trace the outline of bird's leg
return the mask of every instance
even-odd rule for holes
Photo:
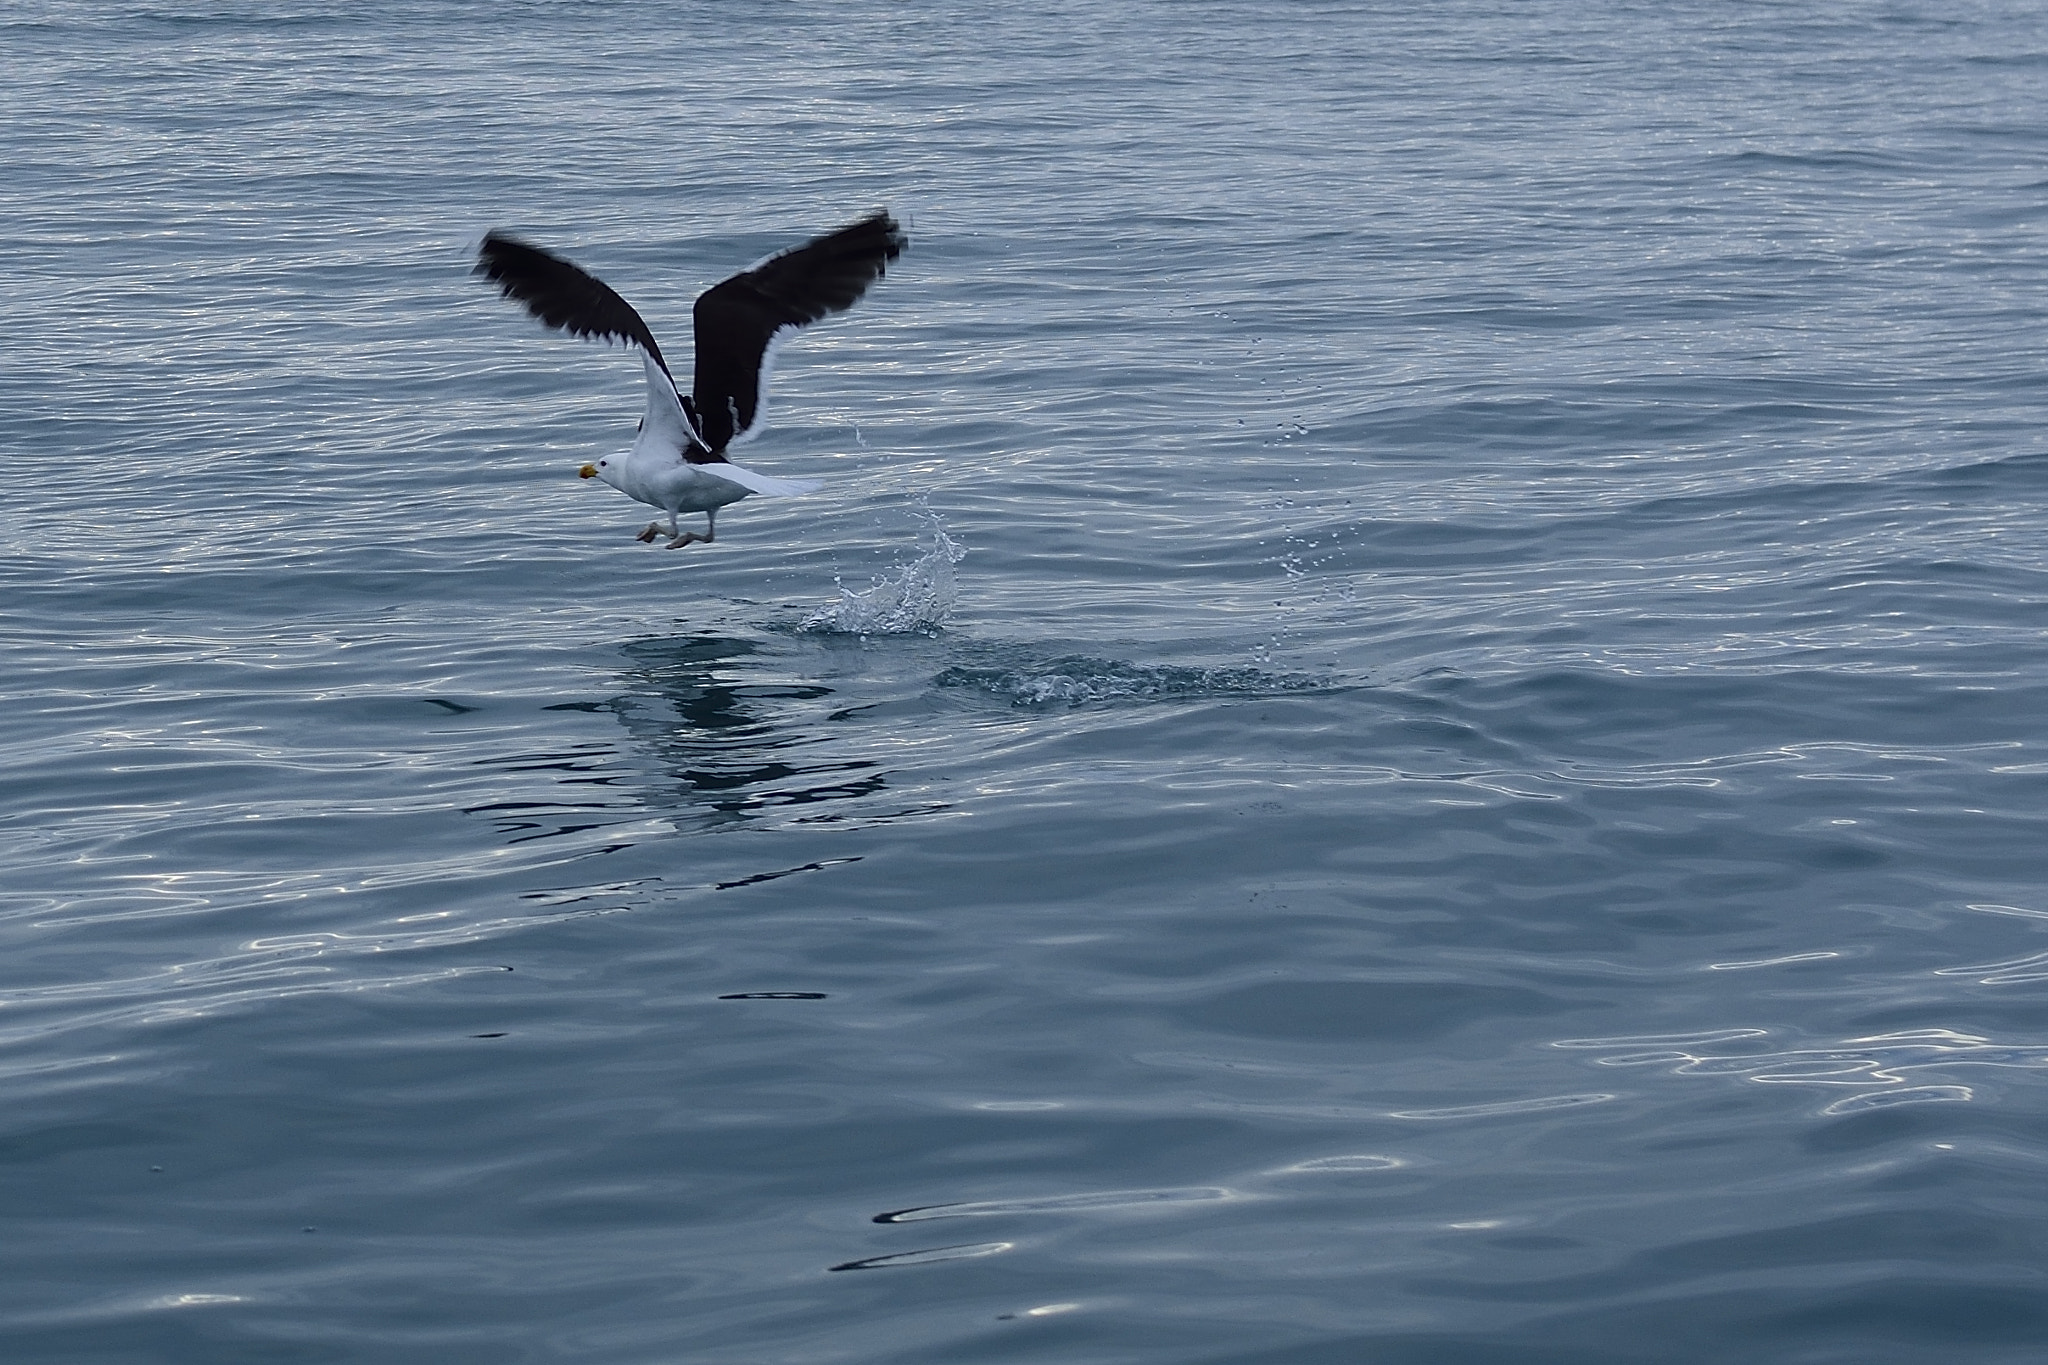
[[[707,532],[701,535],[694,533],[680,533],[664,548],[673,549],[680,548],[692,543],[713,543],[715,539],[715,509],[709,509],[707,513]]]
[[[650,543],[663,533],[675,538],[679,535],[678,514],[672,512],[666,532],[663,531],[659,521],[650,522],[649,526],[636,538],[642,542]]]

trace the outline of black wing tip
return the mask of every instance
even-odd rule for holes
[[[865,291],[867,283],[885,276],[888,264],[902,255],[909,245],[909,237],[899,220],[885,207],[877,207],[866,215],[840,228],[821,235],[805,245],[783,253],[783,258],[822,252],[821,259],[856,272],[870,272],[867,280],[858,284],[852,297],[832,308],[834,312],[848,306]]]
[[[908,245],[908,235],[900,220],[886,207],[876,207],[864,221],[875,223],[887,236],[893,248],[899,251]]]
[[[503,283],[505,275],[523,259],[530,262],[536,258],[554,263],[569,264],[566,260],[511,233],[500,229],[489,229],[477,247],[477,259],[471,273]],[[826,237],[879,236],[874,246],[884,262],[896,260],[909,246],[909,237],[902,224],[887,207],[877,207],[861,218]]]
[[[494,284],[502,296],[522,306],[526,312],[547,327],[579,337],[629,344],[640,348],[667,374],[670,369],[649,328],[628,302],[600,280],[571,261],[498,229],[491,229],[481,239],[472,273]]]
[[[879,245],[885,261],[894,261],[909,246],[909,236],[900,222],[887,207],[877,207],[866,216],[852,224],[845,231],[858,232],[872,229],[882,237]]]
[[[501,230],[494,229],[486,232],[477,249],[477,258],[471,273],[496,282],[509,296],[512,286],[509,276],[523,264],[531,263],[535,258],[560,260],[547,251]]]
[[[809,242],[782,252],[780,256],[792,256],[804,251],[821,249],[838,258],[875,258],[885,262],[896,259],[909,245],[909,237],[901,223],[887,207],[876,207],[860,218],[812,238]]]
[[[493,261],[522,250],[538,250],[528,243],[503,231],[493,229],[486,232],[477,248],[477,270],[479,274]]]

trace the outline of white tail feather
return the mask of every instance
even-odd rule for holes
[[[823,485],[821,480],[779,478],[763,474],[729,462],[713,462],[692,466],[698,472],[723,478],[761,496],[799,496],[813,491]]]

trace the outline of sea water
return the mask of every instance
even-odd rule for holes
[[[1018,1362],[1180,1365],[2036,1362],[2048,1351],[2048,436],[2048,19],[2021,2],[1581,3],[524,4],[15,0],[2,11],[0,696],[0,1357],[12,1362]],[[549,334],[467,272],[485,230],[512,230],[581,261],[632,299],[682,367],[694,293],[753,260],[886,204],[912,243],[863,303],[786,346],[754,465],[825,489],[729,509],[716,546],[637,544],[647,513],[574,470],[630,442],[642,376],[626,353]]]

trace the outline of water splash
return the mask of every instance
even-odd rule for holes
[[[935,634],[942,628],[956,601],[954,566],[967,554],[965,548],[950,538],[935,514],[924,516],[931,543],[918,558],[889,575],[876,579],[870,588],[857,592],[840,585],[838,601],[809,615],[800,628],[807,632],[860,635]]]

